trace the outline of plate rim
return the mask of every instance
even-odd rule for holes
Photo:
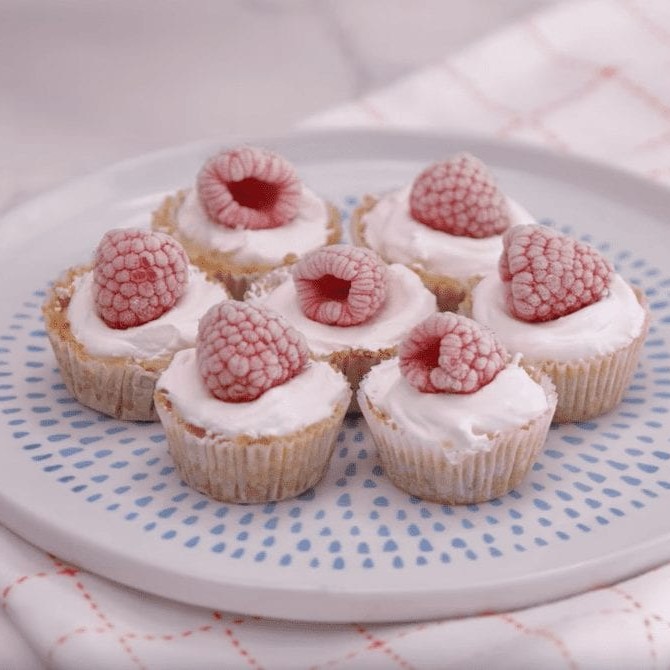
[[[644,189],[653,197],[670,198],[670,186],[618,165],[608,163],[585,155],[559,152],[545,147],[516,140],[494,138],[482,133],[436,130],[416,128],[390,128],[340,127],[317,129],[309,127],[295,129],[283,134],[244,136],[233,135],[202,139],[176,144],[127,157],[67,178],[51,187],[31,195],[6,209],[0,210],[0,227],[11,223],[14,218],[26,216],[34,207],[41,207],[51,199],[59,199],[70,190],[81,188],[91,181],[147,163],[151,163],[176,153],[190,153],[238,143],[270,147],[294,142],[320,142],[326,139],[331,142],[336,137],[377,142],[386,138],[395,141],[399,140],[408,142],[433,141],[448,143],[460,142],[467,147],[478,146],[495,152],[504,151],[540,161],[547,159],[552,163],[562,163],[580,168],[629,185],[634,183],[636,189]]]

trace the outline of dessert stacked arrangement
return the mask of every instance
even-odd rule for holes
[[[474,504],[501,496],[520,484],[543,448],[551,422],[584,421],[609,411],[620,402],[632,376],[650,323],[644,296],[629,286],[596,250],[536,223],[532,216],[502,192],[483,162],[466,153],[425,168],[410,185],[381,196],[366,196],[352,217],[352,245],[341,242],[340,217],[335,207],[305,186],[289,162],[272,151],[245,146],[222,151],[203,164],[193,187],[166,198],[155,213],[150,228],[108,231],[97,246],[92,264],[72,268],[54,284],[44,304],[45,326],[68,391],[83,404],[119,420],[162,421],[177,470],[188,485],[215,499],[243,504],[294,498],[319,482],[326,470],[346,412],[361,412],[371,431],[386,474],[397,487],[420,498],[446,504]]]

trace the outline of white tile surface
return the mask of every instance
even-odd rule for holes
[[[388,83],[418,67],[438,59],[509,20],[547,4],[552,0],[237,0],[115,0],[0,0],[0,210],[70,177],[148,150],[204,137],[249,136],[283,132],[304,117]]]

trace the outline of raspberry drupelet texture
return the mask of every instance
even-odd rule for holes
[[[106,232],[95,251],[93,267],[95,311],[110,328],[123,329],[141,325],[156,319],[172,308],[185,291],[188,280],[188,264],[187,257],[181,245],[171,237],[163,233],[134,229],[120,229]]]
[[[268,150],[250,147],[241,147],[219,153],[207,161],[197,176],[196,186],[199,198],[209,217],[215,222],[233,229],[262,229],[279,227],[291,221],[297,215],[301,194],[301,183],[292,165],[279,155]]]
[[[309,254],[301,259],[293,268],[293,277],[299,302],[303,312],[308,318],[321,323],[339,326],[350,326],[362,323],[370,318],[380,309],[386,297],[387,283],[387,271],[386,266],[377,253],[370,249],[343,244],[324,247]]]
[[[557,233],[540,225],[513,226],[503,237],[503,250],[499,263],[499,274],[505,285],[507,308],[515,318],[531,322],[549,321],[571,313],[596,302],[606,296],[614,273],[612,265],[594,249],[588,245]]]
[[[491,330],[466,317],[446,312],[432,315],[413,328],[399,346],[399,363],[402,374],[412,386],[425,393],[473,393],[493,380],[500,370],[504,368],[508,355],[503,345]]]
[[[414,219],[430,227],[453,235],[480,238],[490,237],[502,233],[510,226],[511,217],[505,196],[497,186],[491,174],[482,162],[470,154],[462,153],[448,161],[433,164],[424,170],[414,181],[410,195],[410,212]]]
[[[216,398],[228,402],[246,402],[256,399],[269,389],[282,384],[301,372],[308,360],[309,352],[303,336],[279,315],[266,308],[232,300],[226,300],[212,307],[200,320],[196,345],[196,352],[199,371],[207,388]]]

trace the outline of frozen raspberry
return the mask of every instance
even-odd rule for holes
[[[304,257],[294,266],[293,277],[299,302],[303,312],[308,318],[321,323],[340,326],[350,326],[364,322],[375,314],[381,308],[386,296],[387,271],[386,266],[377,254],[370,249],[343,244],[338,244],[321,248]]]
[[[477,238],[489,237],[502,233],[510,226],[511,218],[506,198],[497,186],[491,174],[482,162],[470,154],[462,153],[447,161],[434,164],[425,169],[414,181],[410,195],[410,211],[413,218],[430,227],[453,235]]]
[[[304,337],[278,314],[266,308],[231,300],[226,300],[210,308],[200,320],[196,345],[197,358],[200,374],[209,391],[218,399],[229,402],[244,402],[254,400],[271,388],[282,384],[300,373],[308,360],[309,352]]]
[[[268,150],[249,147],[242,147],[219,153],[206,162],[197,177],[197,191],[201,202],[210,218],[215,222],[234,229],[263,229],[281,226],[292,220],[297,214],[301,192],[301,183],[293,167],[282,157]]]
[[[513,316],[526,321],[537,322],[552,320],[576,311],[599,300],[606,295],[613,276],[613,266],[592,247],[538,225],[526,225],[512,227],[503,237],[503,251],[499,261],[499,273],[505,285],[507,307]]]
[[[182,246],[173,238],[163,233],[134,229],[119,229],[106,232],[95,252],[93,270],[94,286],[93,291],[97,314],[111,328],[124,329],[146,323],[159,317],[172,308],[185,291],[188,280],[188,261]]]
[[[506,363],[507,351],[492,331],[470,319],[453,313],[446,312],[432,315],[413,328],[401,343],[399,349],[399,361],[401,372],[412,386],[425,393],[473,393],[493,380]]]

